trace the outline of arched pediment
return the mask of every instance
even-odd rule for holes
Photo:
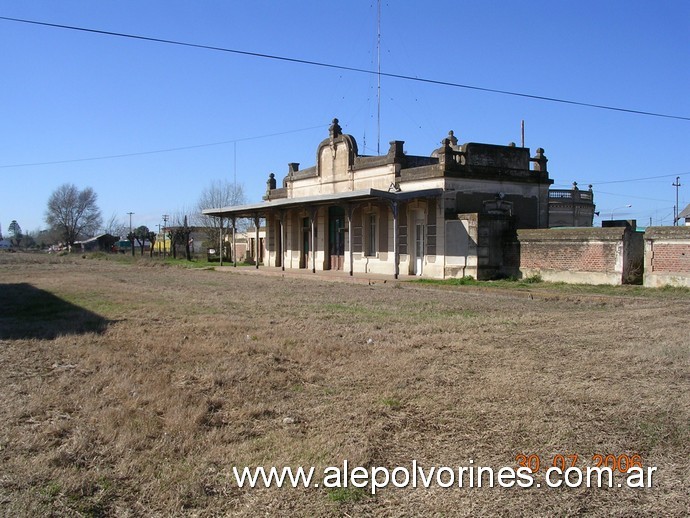
[[[347,175],[353,165],[358,154],[358,149],[356,141],[354,137],[350,135],[342,133],[338,123],[338,119],[334,119],[332,124],[329,129],[330,136],[322,141],[317,148],[317,158],[316,163],[317,175],[322,178],[332,178]]]

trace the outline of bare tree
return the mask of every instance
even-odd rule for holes
[[[147,239],[149,240],[150,244],[150,256],[152,259],[153,255],[154,248],[157,238],[157,233],[151,230],[148,232]]]
[[[140,254],[142,257],[144,253],[145,243],[148,238],[149,239],[150,232],[147,226],[143,225],[134,230],[133,234],[135,238],[139,244],[140,248]]]
[[[37,229],[29,233],[38,247],[42,249],[47,247],[60,241],[60,238],[54,230],[50,229]]]
[[[128,233],[126,237],[130,244],[131,254],[133,258],[135,255],[135,243],[136,235],[134,231]]]
[[[171,252],[173,258],[177,258],[177,249],[178,245],[184,247],[185,256],[187,260],[191,261],[191,255],[190,240],[193,229],[189,224],[189,219],[187,215],[190,210],[184,206],[181,208],[172,212],[171,223],[167,228],[167,236],[170,240]]]
[[[101,212],[97,205],[97,194],[89,187],[80,191],[75,185],[66,183],[56,189],[49,198],[45,215],[45,220],[47,224],[58,232],[60,236],[67,244],[72,245],[80,237],[87,237],[92,235],[101,227],[102,221]]]
[[[185,248],[185,255],[187,261],[191,261],[190,241],[190,237],[192,229],[188,226],[188,219],[186,215],[184,217],[184,222],[182,228],[182,235],[184,240]]]
[[[222,229],[224,235],[230,228],[230,222],[226,219],[223,220],[223,228],[221,228],[221,222],[220,218],[209,216],[202,213],[204,209],[241,205],[246,203],[246,198],[242,184],[237,184],[222,180],[213,180],[211,184],[202,191],[197,203],[195,221],[196,225],[205,229],[207,240],[207,246],[211,248],[217,247],[220,239],[220,233]],[[249,227],[249,222],[245,219],[239,219],[235,222],[237,231],[244,231]]]
[[[127,235],[129,231],[129,227],[126,223],[119,219],[116,213],[113,213],[110,217],[104,224],[103,228],[103,232],[110,235],[121,238]]]

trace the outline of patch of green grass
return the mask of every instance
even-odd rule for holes
[[[480,316],[476,311],[466,310],[442,310],[435,314],[438,318],[472,318]]]
[[[477,281],[471,276],[465,276],[461,278],[451,278],[442,280],[436,279],[421,278],[416,280],[408,281],[409,282],[424,284],[437,284],[454,286],[461,285],[477,285],[481,284],[481,281]]]
[[[183,254],[182,256],[177,258],[167,257],[165,260],[159,259],[163,263],[167,265],[183,267],[184,268],[197,268],[213,270],[221,264],[218,260],[209,261],[205,258],[193,258],[189,261],[187,261]],[[223,266],[234,266],[234,262],[229,261],[226,257],[223,262]],[[238,262],[237,267],[254,266],[253,264],[245,262]],[[155,257],[153,261],[158,260]]]
[[[191,261],[187,261],[183,254],[175,258],[168,256],[164,257],[154,255],[152,258],[147,252],[142,256],[137,252],[134,256],[127,254],[103,254],[104,257],[100,257],[97,253],[90,254],[89,258],[111,260],[123,264],[157,266],[155,265],[176,266],[186,268],[196,268],[214,270],[218,265],[218,261],[207,261],[205,257],[201,258],[193,257]],[[224,261],[224,265],[229,264]]]
[[[81,257],[87,258],[93,260],[108,260],[111,256],[113,254],[108,254],[104,252],[100,251],[96,252],[94,252],[86,254],[85,254]]]
[[[533,275],[525,278],[520,281],[521,282],[527,284],[535,284],[543,282],[543,280],[540,274],[535,274]]]
[[[329,499],[334,502],[340,503],[357,502],[371,495],[361,488],[336,488],[334,489],[328,490],[327,494]]]
[[[204,259],[192,259],[191,261],[187,261],[185,257],[179,258],[174,258],[168,257],[164,259],[166,260],[161,260],[164,264],[187,268],[203,268],[212,269],[216,266],[218,266],[218,262],[210,262]]]
[[[381,400],[381,402],[392,410],[399,410],[402,406],[402,404],[399,399],[398,399],[394,397],[386,397]]]
[[[98,488],[102,491],[106,491],[110,490],[113,486],[113,482],[108,478],[104,476],[102,476],[98,478],[97,483]]]
[[[638,426],[642,441],[641,449],[648,452],[658,446],[667,445],[675,448],[685,446],[690,440],[690,428],[688,428],[687,423],[680,422],[676,415],[668,411],[660,411],[649,415],[639,422]]]
[[[283,346],[288,349],[294,349],[292,348],[298,347],[302,345],[299,341],[292,338],[287,338],[283,340]]]
[[[114,262],[123,264],[132,263],[137,259],[128,254],[114,253],[112,254],[108,254],[108,260],[112,260]]]
[[[605,285],[573,284],[561,282],[552,282],[544,281],[539,274],[522,279],[510,278],[506,279],[478,281],[470,277],[443,279],[417,279],[406,282],[430,285],[449,286],[473,286],[485,288],[522,289],[557,292],[565,294],[588,294],[630,297],[668,298],[681,298],[690,297],[690,288],[667,286],[656,288],[651,288],[638,285]]]
[[[662,293],[666,293],[674,295],[690,295],[690,287],[684,287],[670,286],[666,285],[659,288],[654,288]]]
[[[51,500],[57,498],[61,494],[62,490],[60,484],[54,481],[50,481],[42,490],[43,495],[47,497]]]
[[[115,315],[127,310],[131,305],[128,303],[116,301],[113,297],[109,297],[106,291],[82,291],[76,292],[75,291],[60,290],[56,295],[63,301],[77,307],[103,315]]]

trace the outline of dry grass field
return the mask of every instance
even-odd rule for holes
[[[533,291],[378,282],[372,285],[183,268],[151,262],[17,254],[0,254],[0,513],[6,516],[490,516],[564,516],[589,514],[605,516],[686,516],[690,514],[690,295],[682,291],[651,291],[643,297],[614,289],[603,295],[539,285]],[[346,458],[351,466],[410,466],[413,459],[423,466],[514,466],[520,454],[540,456],[542,467],[534,480],[543,481],[544,466],[556,455],[579,454],[578,466],[592,465],[595,454],[640,455],[643,466],[657,466],[652,489],[608,488],[385,488],[372,497],[366,490],[313,488],[240,489],[232,478],[232,466],[339,466]]]

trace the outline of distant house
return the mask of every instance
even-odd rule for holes
[[[196,226],[188,226],[189,238],[190,253],[195,256],[203,256],[207,254],[208,242],[208,229]],[[167,226],[165,230],[165,234],[162,232],[158,234],[154,249],[158,253],[171,253],[171,243],[170,234],[178,230],[183,230],[183,226]],[[175,245],[175,254],[184,253],[185,247],[184,242],[177,242]]]
[[[130,241],[120,239],[114,243],[112,247],[112,251],[124,254],[127,253],[131,253],[132,245]]]
[[[248,237],[250,233],[237,231],[234,234],[231,229],[225,231],[223,237],[223,261],[230,262],[249,262],[253,263],[253,258],[254,248],[249,249],[249,244],[251,240],[251,246],[255,246],[253,240]],[[220,259],[220,249],[218,245],[213,246],[210,242],[209,245],[205,250],[207,259],[211,261],[216,261]],[[261,259],[266,252],[265,245],[265,230],[262,226],[260,230],[260,246],[263,248],[259,251]],[[255,237],[255,231],[252,227],[250,236]]]
[[[3,250],[8,250],[14,248],[10,239],[0,239],[0,249]]]
[[[258,262],[263,263],[265,255],[268,251],[266,247],[266,227],[259,227],[258,238],[259,240],[257,248],[256,235],[257,235],[255,226],[248,228],[246,233],[241,233],[235,245],[238,255],[238,259],[244,257],[245,261],[251,264],[256,264],[256,255],[258,250]]]
[[[154,252],[159,255],[163,255],[163,253],[170,253],[170,239],[166,232],[159,232],[156,236],[156,240],[154,244]]]
[[[91,252],[96,251],[109,252],[113,251],[113,247],[119,240],[119,238],[106,233],[84,240],[74,242],[75,247],[80,247],[81,252]]]
[[[678,215],[678,221],[684,220],[684,225],[686,226],[690,226],[690,205],[689,203]]]

